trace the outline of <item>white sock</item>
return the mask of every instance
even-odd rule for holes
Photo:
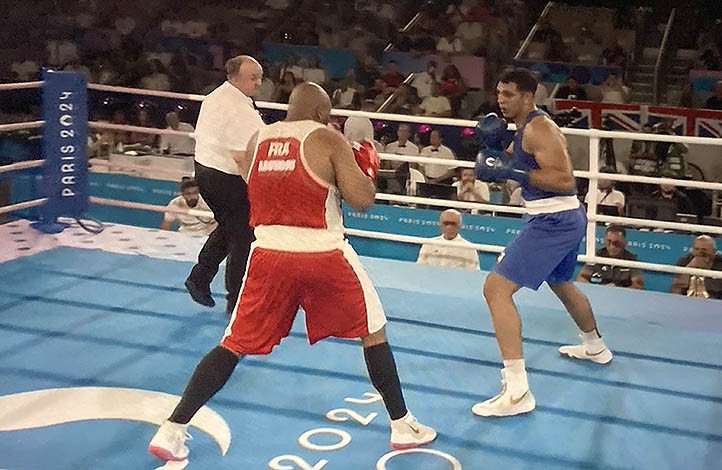
[[[527,375],[525,367],[525,363],[524,359],[515,359],[513,360],[503,360],[503,362],[505,373],[505,378],[508,390],[511,392],[513,397],[518,397],[525,393],[529,388]]]
[[[582,341],[586,348],[588,354],[597,354],[607,348],[603,340],[599,334],[596,328],[589,332],[581,332]]]

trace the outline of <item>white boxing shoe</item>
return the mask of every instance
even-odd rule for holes
[[[187,433],[188,424],[182,424],[165,421],[159,428],[149,444],[148,450],[151,454],[164,461],[183,461],[187,459],[190,451],[184,442],[193,438]]]
[[[611,362],[613,358],[613,354],[606,346],[602,338],[598,338],[593,340],[584,342],[583,338],[581,343],[576,345],[563,346],[559,348],[559,353],[564,356],[582,360],[588,360],[600,364],[607,364]]]
[[[536,401],[529,388],[514,396],[507,384],[505,370],[502,370],[502,390],[498,395],[483,402],[477,403],[472,407],[472,411],[475,415],[483,417],[505,417],[528,413],[532,412],[535,409]]]
[[[437,436],[436,431],[432,428],[418,422],[411,412],[407,412],[405,416],[396,420],[391,420],[390,425],[391,429],[390,444],[391,448],[395,450],[403,450],[413,448],[427,444],[435,440]]]

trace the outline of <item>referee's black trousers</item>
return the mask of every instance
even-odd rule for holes
[[[202,197],[214,213],[218,226],[210,235],[198,255],[198,262],[193,268],[189,277],[198,287],[210,289],[211,282],[216,274],[223,259],[227,258],[226,264],[225,283],[227,294],[227,310],[234,308],[238,297],[250,250],[250,244],[254,239],[253,232],[249,225],[249,204],[246,184],[241,176],[226,173],[195,162],[195,177]]]

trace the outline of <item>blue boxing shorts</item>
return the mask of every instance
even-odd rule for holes
[[[580,245],[585,235],[587,220],[584,206],[575,209],[559,212],[524,216],[524,229],[506,248],[500,257],[493,271],[521,286],[537,290],[544,281],[551,285],[572,281]]]

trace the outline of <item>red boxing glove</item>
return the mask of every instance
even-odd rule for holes
[[[351,144],[356,162],[362,171],[373,180],[375,179],[380,163],[378,154],[374,146],[371,142],[365,140],[361,142],[351,142]]]

